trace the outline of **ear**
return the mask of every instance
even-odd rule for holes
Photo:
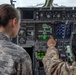
[[[12,25],[14,28],[17,23],[17,19],[15,17],[12,21]]]

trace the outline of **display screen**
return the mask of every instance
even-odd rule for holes
[[[25,19],[33,19],[33,15],[34,17],[33,13],[34,15],[33,10],[23,10],[22,14],[23,14],[22,18]]]
[[[36,24],[36,35],[38,40],[45,40],[49,39],[53,31],[52,27],[53,28],[52,26],[54,25],[48,24]]]
[[[37,56],[40,60],[40,58],[44,58],[46,52],[37,52]]]
[[[69,39],[71,35],[72,27],[72,23],[67,24],[67,25],[64,23],[58,23],[57,25],[56,23],[55,31],[56,29],[55,35],[56,33],[56,38],[59,39],[63,39],[64,38]],[[65,25],[66,25],[66,26],[65,27]]]

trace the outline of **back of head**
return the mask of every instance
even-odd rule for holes
[[[0,6],[0,26],[6,27],[7,26],[10,19],[12,19],[16,18],[18,22],[20,15],[19,11],[12,6],[8,4],[3,4],[1,5]]]

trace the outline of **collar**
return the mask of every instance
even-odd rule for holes
[[[10,37],[4,33],[2,32],[0,32],[0,40],[3,40],[10,41]]]

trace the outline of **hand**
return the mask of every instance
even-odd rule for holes
[[[53,37],[51,36],[49,40],[47,41],[47,45],[48,47],[52,46],[56,46],[56,43]]]

